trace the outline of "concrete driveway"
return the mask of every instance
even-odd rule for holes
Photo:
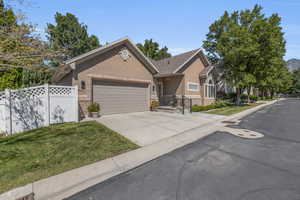
[[[215,115],[199,113],[187,113],[184,115],[177,113],[151,112],[138,112],[140,113],[117,114],[100,117],[97,121],[103,124],[139,145],[144,146],[154,143],[165,138],[173,136],[194,128],[196,127],[203,126],[209,123],[219,119],[226,118],[223,116]]]

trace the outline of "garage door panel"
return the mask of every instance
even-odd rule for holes
[[[135,112],[144,111],[148,110],[148,96],[149,90],[147,84],[133,83],[119,82],[97,81],[93,81],[93,101],[101,105],[101,114],[109,114],[122,113]]]

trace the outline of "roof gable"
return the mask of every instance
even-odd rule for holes
[[[155,64],[155,65],[159,71],[160,74],[170,74],[179,72],[185,65],[189,63],[193,58],[199,54],[202,57],[206,66],[210,65],[210,64],[206,57],[203,53],[201,49],[196,49],[191,51],[168,58],[156,61],[152,60],[153,64]]]
[[[152,73],[156,73],[159,71],[158,70],[154,64],[150,61],[150,59],[145,56],[137,47],[128,37],[123,37],[125,38],[120,39],[102,47],[95,49],[84,54],[78,56],[66,61],[65,63],[68,65],[70,65],[73,63],[82,61],[106,52],[121,45],[125,45],[131,49],[140,60],[141,58],[141,60]]]
[[[144,65],[150,72],[154,74],[159,72],[155,65],[150,61],[150,59],[145,56],[137,47],[128,37],[125,37],[101,47],[93,50],[86,53],[73,58],[66,61],[64,65],[60,67],[54,75],[53,77],[53,81],[56,82],[60,81],[63,78],[69,73],[76,68],[76,64],[75,63],[79,62],[83,62],[92,58],[98,55],[102,54],[122,45],[126,45]]]

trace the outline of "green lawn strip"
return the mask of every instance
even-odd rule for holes
[[[260,104],[248,104],[250,105],[246,104],[248,105],[236,106],[229,106],[222,108],[217,109],[205,112],[211,114],[226,115],[226,116],[238,113],[243,111],[254,107]]]
[[[22,186],[35,181],[51,176],[98,161],[138,148],[138,146],[105,126],[96,122],[83,122],[79,123],[69,123],[50,126],[7,137],[0,137],[0,193],[4,192],[16,187]]]

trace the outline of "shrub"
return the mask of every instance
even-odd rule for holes
[[[231,104],[228,100],[217,100],[215,104],[216,108],[220,108],[228,106]]]
[[[217,98],[218,99],[226,99],[227,98],[227,94],[223,91],[217,91],[217,96],[216,94]]]
[[[91,112],[99,112],[100,110],[100,105],[96,103],[94,103],[88,106],[88,111]]]
[[[258,96],[253,95],[249,95],[251,96],[249,97],[251,102],[255,102],[258,101]]]
[[[217,108],[216,107],[216,105],[212,104],[205,106],[206,110],[209,110]]]
[[[207,111],[213,109],[217,108],[216,107],[216,105],[212,104],[211,105],[203,106],[198,106],[196,105],[192,106],[192,112],[196,112]]]
[[[159,102],[155,100],[154,100],[152,101],[151,102],[150,109],[153,110],[159,106]]]
[[[244,103],[248,103],[248,95],[246,94],[241,94],[241,98],[240,96],[241,100],[241,102]]]
[[[233,92],[232,93],[228,93],[227,95],[227,99],[231,99],[231,100],[235,101],[235,100],[237,96],[237,94]]]
[[[244,94],[242,94],[240,98],[241,98],[242,101],[246,101],[248,99],[248,95]]]
[[[196,112],[205,111],[205,106],[199,106],[195,105],[193,106],[192,107],[192,112]]]
[[[271,100],[274,99],[270,96],[267,96],[266,99],[267,100]]]
[[[217,100],[215,104],[211,104],[206,106],[200,106],[196,105],[192,106],[192,112],[197,112],[206,111],[219,108],[225,107],[231,105],[231,103],[227,100]]]

